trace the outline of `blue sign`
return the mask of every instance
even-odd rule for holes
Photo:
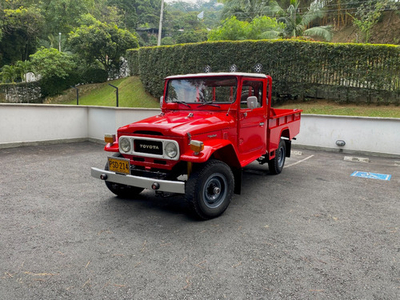
[[[358,177],[366,178],[371,179],[376,179],[381,180],[388,181],[391,179],[391,175],[385,174],[372,173],[368,172],[366,172],[356,171],[352,173],[351,176]]]

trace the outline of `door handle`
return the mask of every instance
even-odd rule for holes
[[[264,122],[260,122],[262,123],[259,123],[260,127],[263,127],[265,123]]]

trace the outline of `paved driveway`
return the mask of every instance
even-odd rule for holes
[[[370,163],[343,160],[345,155],[305,150],[289,159],[283,173],[277,176],[269,175],[266,167],[254,163],[245,169],[242,196],[235,195],[229,208],[221,217],[210,221],[200,222],[191,217],[182,198],[177,196],[166,198],[156,197],[148,190],[134,200],[120,199],[113,196],[100,181],[90,177],[90,166],[103,167],[106,156],[101,145],[90,143],[76,143],[0,150],[0,199],[1,203],[0,244],[0,299],[400,299],[400,164],[399,160],[370,157]],[[369,172],[392,175],[390,181],[349,176],[356,171]]]

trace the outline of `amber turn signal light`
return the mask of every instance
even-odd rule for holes
[[[112,144],[116,141],[116,137],[115,134],[105,134],[104,139],[105,142],[108,143]]]
[[[196,155],[200,153],[204,148],[204,143],[200,141],[192,140],[190,142],[190,149],[194,151]]]

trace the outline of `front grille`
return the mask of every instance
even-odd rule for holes
[[[162,155],[163,153],[163,149],[162,142],[158,141],[145,140],[135,139],[134,142],[134,151],[138,153],[145,153],[149,154]]]
[[[176,140],[168,139],[162,139],[151,137],[125,136],[121,135],[119,138],[119,144],[123,139],[124,145],[125,149],[122,149],[120,145],[119,150],[122,154],[131,155],[135,156],[134,160],[141,161],[138,159],[145,157],[162,160],[179,160],[180,156],[180,151],[178,142]],[[176,148],[176,156],[170,157],[163,151],[167,147],[172,147]],[[129,151],[124,151],[126,148]]]

